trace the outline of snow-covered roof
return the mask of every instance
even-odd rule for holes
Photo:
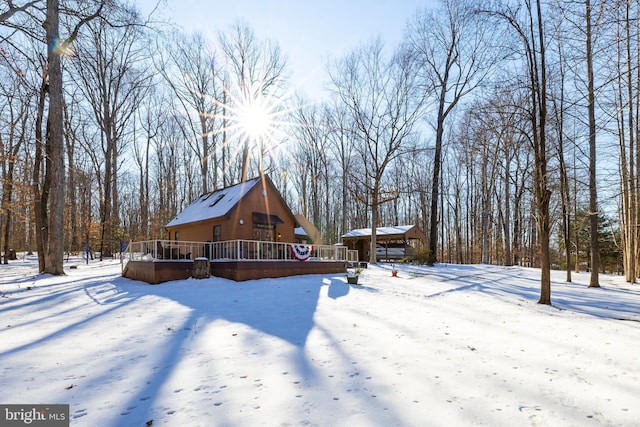
[[[405,226],[400,226],[380,227],[376,228],[376,236],[402,235],[406,233],[416,225],[403,225]],[[364,228],[362,229],[355,229],[350,231],[342,236],[342,238],[363,237],[370,237],[372,234],[372,228]]]
[[[253,188],[260,183],[260,178],[256,178],[245,182],[208,193],[203,194],[195,201],[181,212],[172,220],[165,227],[171,227],[204,220],[221,217],[225,215]]]

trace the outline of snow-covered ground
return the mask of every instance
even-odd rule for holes
[[[344,276],[315,275],[237,283],[217,278],[171,282],[154,286],[120,277],[119,262],[67,263],[66,276],[37,275],[34,256],[0,266],[0,403],[39,404],[70,403],[71,426],[143,426],[153,419],[152,426],[469,426],[638,426],[640,418],[640,285],[625,284],[621,277],[601,276],[602,289],[587,289],[588,274],[574,274],[574,283],[564,283],[564,272],[553,272],[552,307],[538,305],[540,270],[515,267],[438,265],[432,268],[400,265],[397,279],[390,276],[391,265],[372,266],[360,276],[360,285],[347,285]]]

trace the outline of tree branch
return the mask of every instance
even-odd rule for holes
[[[8,6],[8,10],[4,12],[0,13],[0,23],[6,21],[10,18],[16,13],[23,12],[30,8],[39,2],[39,0],[30,1],[21,6],[16,6],[13,4],[13,0],[7,0]]]

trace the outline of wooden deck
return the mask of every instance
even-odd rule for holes
[[[209,261],[209,275],[238,281],[312,274],[337,274],[346,272],[347,264],[358,263],[357,252],[348,250],[347,246],[337,245],[315,245],[275,242],[240,240],[213,242],[201,242],[158,240],[131,242],[125,252],[128,260],[122,276],[155,284],[175,280],[182,280],[193,276],[194,260]]]
[[[286,261],[271,260],[267,261],[210,261],[210,272],[212,276],[221,277],[237,281],[242,281],[266,278],[272,278],[311,274],[338,274],[346,272],[346,263],[342,261]],[[144,281],[151,284],[157,284],[174,280],[182,280],[192,276],[193,260],[169,260],[137,261],[129,260],[122,276],[132,279]]]
[[[123,276],[130,279],[143,281],[152,284],[158,284],[164,282],[175,280],[182,280],[191,277],[193,268],[193,261],[189,260],[181,261],[167,261],[157,260],[152,262],[146,261],[128,261],[123,273]]]
[[[293,261],[218,261],[210,263],[210,271],[213,276],[222,277],[237,281],[254,280],[254,279],[283,277],[310,274],[331,274],[346,273],[346,265],[344,261],[314,261],[310,260],[305,262]]]

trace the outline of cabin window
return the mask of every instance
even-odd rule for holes
[[[213,241],[216,242],[221,241],[221,227],[220,225],[216,225],[214,226],[213,227]]]
[[[179,233],[177,230],[174,235],[174,240],[177,241],[179,240]]]

